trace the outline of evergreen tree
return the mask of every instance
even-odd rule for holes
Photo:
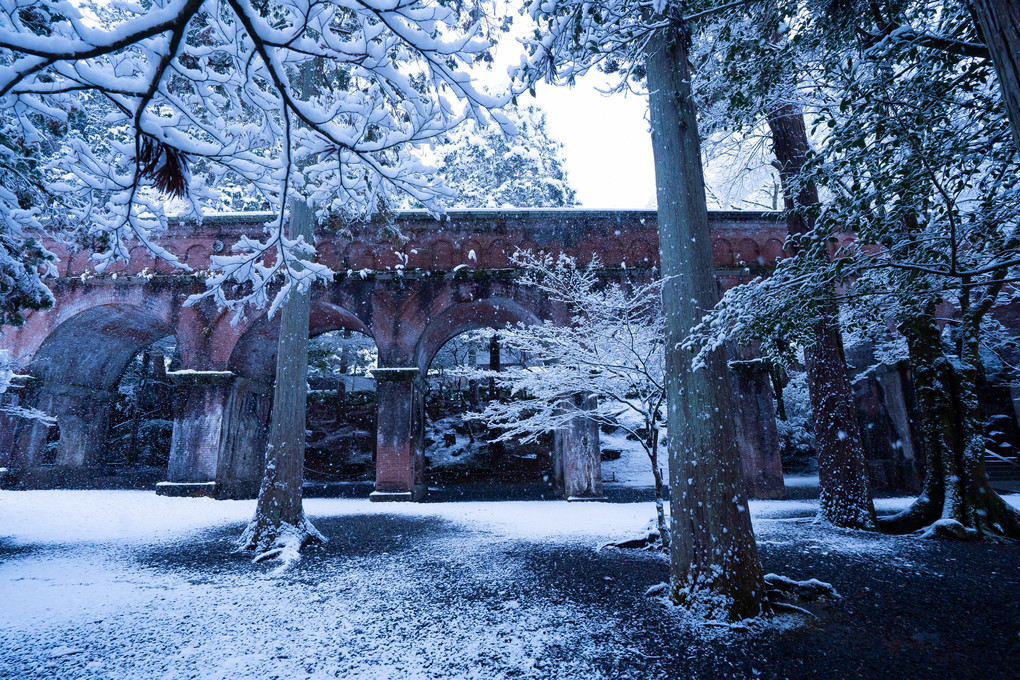
[[[509,138],[496,126],[480,127],[472,121],[452,131],[436,149],[440,176],[454,196],[447,204],[453,208],[562,207],[575,205],[575,194],[567,180],[564,164],[562,144],[549,137],[545,115],[535,105],[504,111],[517,129],[517,135]]]

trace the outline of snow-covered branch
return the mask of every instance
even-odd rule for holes
[[[276,282],[284,280],[282,292],[333,276],[327,268],[314,265],[314,245],[282,238],[290,200],[316,205],[320,222],[331,224],[364,217],[392,204],[399,194],[435,210],[443,189],[429,178],[432,169],[410,150],[470,118],[486,125],[492,111],[510,102],[513,93],[492,94],[478,86],[472,71],[488,58],[493,33],[481,6],[451,5],[433,0],[281,1],[254,4],[246,0],[156,0],[150,5],[3,0],[0,4],[0,173],[5,177],[0,197],[3,231],[14,243],[4,247],[4,259],[17,258],[27,239],[79,230],[95,248],[96,270],[126,259],[134,242],[156,256],[187,270],[171,246],[159,244],[170,212],[201,217],[203,210],[225,207],[239,194],[278,214],[262,234],[246,235],[231,254],[214,259],[209,292],[223,305],[232,295],[240,306],[281,301]],[[310,62],[318,73],[313,97],[302,96],[299,72]],[[513,127],[497,111],[491,115],[511,133]]]

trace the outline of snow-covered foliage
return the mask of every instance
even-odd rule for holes
[[[42,234],[70,234],[81,224],[96,247],[96,269],[127,258],[132,245],[139,242],[155,255],[184,268],[175,253],[157,242],[167,223],[167,197],[174,198],[173,210],[199,217],[205,207],[234,203],[238,197],[220,194],[219,186],[242,186],[277,214],[264,233],[243,237],[229,254],[215,256],[209,291],[222,304],[278,304],[293,284],[303,288],[333,273],[314,262],[312,244],[284,238],[283,229],[292,199],[316,206],[320,222],[334,223],[371,214],[392,204],[394,194],[405,194],[432,209],[443,190],[428,178],[430,169],[409,149],[470,119],[488,123],[487,110],[509,103],[510,95],[494,96],[477,86],[471,70],[488,59],[493,29],[479,5],[421,0],[405,2],[315,2],[283,0],[252,4],[244,0],[158,0],[144,4],[8,0],[0,12],[0,216],[0,269],[14,281],[26,307],[46,302],[37,277],[46,271],[47,255],[36,246]],[[281,272],[288,280],[280,290],[266,291]]]
[[[308,378],[310,382],[320,379],[337,380],[349,375],[367,376],[371,370],[377,366],[378,358],[378,351],[374,341],[370,336],[362,333],[346,331],[334,331],[319,335],[309,340],[309,355]]]
[[[494,126],[481,127],[474,122],[458,127],[445,137],[435,150],[441,177],[454,196],[448,203],[449,207],[469,208],[542,207],[562,207],[575,205],[575,193],[568,183],[564,166],[562,144],[549,136],[544,113],[534,106],[510,108],[504,112],[517,129],[517,137],[508,137]]]
[[[490,427],[502,431],[496,441],[535,441],[542,434],[563,428],[579,417],[632,433],[649,456],[655,478],[660,520],[662,479],[659,457],[665,390],[663,347],[664,337],[660,298],[661,282],[605,283],[598,278],[598,260],[582,268],[569,256],[519,252],[514,255],[514,265],[522,270],[521,283],[535,287],[569,312],[571,323],[563,326],[547,321],[530,325],[521,323],[498,331],[500,345],[508,350],[527,354],[529,361],[494,372],[466,366],[455,374],[476,379],[494,379],[498,387],[509,392],[510,399],[490,401],[480,416]],[[579,410],[573,403],[577,396],[583,397],[584,407]]]
[[[510,365],[497,372],[464,366],[456,374],[476,379],[494,378],[498,386],[509,391],[516,399],[490,402],[482,416],[493,426],[502,430],[501,439],[522,438],[530,440],[567,424],[579,414],[562,408],[564,400],[578,393],[597,397],[598,405],[583,412],[583,416],[604,424],[619,425],[621,413],[635,411],[644,416],[642,427],[657,427],[661,417],[660,408],[664,399],[661,320],[658,283],[602,284],[597,273],[598,263],[579,268],[571,257],[519,252],[514,255],[514,265],[522,269],[521,283],[538,288],[553,301],[569,309],[571,325],[558,325],[550,321],[529,325],[524,323],[497,331],[501,347],[528,354],[528,365]]]
[[[847,2],[836,11],[808,11],[798,2],[743,3],[718,16],[704,88],[722,101],[726,125],[737,131],[753,130],[767,118],[775,142],[778,130],[790,138],[773,148],[798,162],[778,163],[787,193],[793,253],[769,279],[733,288],[687,340],[688,347],[710,351],[728,338],[744,343],[760,341],[770,360],[788,363],[799,348],[811,349],[824,312],[842,301],[841,324],[855,337],[892,346],[890,331],[901,334],[910,362],[927,460],[925,490],[915,507],[885,525],[891,530],[908,531],[941,520],[932,536],[957,522],[981,532],[1020,535],[1020,518],[989,488],[983,464],[987,439],[977,393],[990,312],[998,302],[1015,298],[1020,265],[1020,162],[993,64],[968,3],[958,0],[904,0],[886,4]],[[791,126],[804,124],[806,116],[813,139],[800,130],[800,150],[792,143]],[[939,324],[948,324],[954,337],[952,350],[943,343]]]
[[[804,372],[791,373],[789,382],[783,387],[783,400],[785,417],[776,421],[777,430],[780,440],[780,446],[784,461],[784,469],[790,461],[795,465],[804,465],[814,453],[814,439],[811,420],[811,406]]]
[[[767,3],[760,11],[744,6],[720,17],[706,46],[702,88],[716,109],[711,119],[719,130],[756,131],[768,112],[792,103],[814,123],[811,139],[819,146],[795,186],[818,185],[823,201],[809,210],[815,228],[797,243],[798,255],[782,263],[772,278],[732,289],[697,335],[711,347],[725,337],[746,341],[763,339],[773,358],[790,360],[795,346],[810,342],[811,309],[832,299],[833,285],[847,304],[842,319],[849,332],[877,339],[934,301],[946,299],[966,308],[965,296],[977,301],[991,287],[997,296],[1001,280],[1013,278],[1020,256],[1016,227],[1020,214],[1020,165],[990,61],[980,58],[981,44],[966,3],[919,0],[893,4],[885,27],[873,26],[874,17],[849,12],[800,12],[798,3]],[[836,234],[854,235],[837,245]],[[729,67],[735,60],[745,65],[740,70]]]
[[[50,426],[56,424],[56,419],[37,409],[23,406],[11,399],[9,395],[11,391],[13,381],[19,375],[16,371],[17,366],[13,361],[9,350],[0,350],[0,416],[6,416],[14,418],[27,418],[39,421]]]

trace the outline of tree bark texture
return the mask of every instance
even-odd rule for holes
[[[275,548],[288,532],[298,532],[302,546],[321,538],[303,516],[302,493],[305,445],[308,354],[308,337],[311,291],[292,291],[280,309],[280,327],[276,363],[274,394],[264,476],[259,493],[254,521],[241,539],[244,547],[262,552]],[[313,236],[314,216],[313,209],[302,201],[295,201],[291,209],[289,239],[302,236],[310,242]]]
[[[304,517],[302,500],[305,442],[309,329],[311,289],[302,291],[294,288],[280,307],[280,322],[273,401],[264,475],[257,502],[255,517],[240,540],[242,548],[255,550],[265,554],[272,550],[290,550],[293,554],[285,556],[287,560],[296,559],[298,550],[305,545],[326,540]],[[309,243],[314,243],[315,213],[304,199],[293,199],[290,206],[289,239],[302,238]],[[302,95],[307,98],[313,94],[318,70],[310,63],[303,65],[300,74]]]
[[[921,494],[909,508],[890,517],[882,518],[879,523],[881,528],[892,533],[908,533],[932,524],[939,519],[960,517],[962,500],[957,481],[959,474],[956,452],[959,447],[953,392],[953,369],[941,346],[941,332],[936,322],[934,304],[930,304],[924,311],[901,325],[900,330],[907,342],[921,442],[925,456],[925,476]]]
[[[860,427],[854,406],[854,398],[846,363],[837,310],[834,304],[823,304],[818,311],[818,318],[813,328],[814,345],[805,352],[809,397],[813,412],[815,447],[817,452],[821,493],[819,515],[822,520],[847,528],[874,528],[874,511]],[[789,232],[794,241],[814,228],[813,218],[801,209],[819,204],[817,187],[812,182],[799,182],[798,177],[807,162],[809,146],[803,113],[797,105],[787,104],[770,111],[767,117],[780,173],[788,219]]]
[[[982,35],[995,65],[1004,102],[1011,123],[1014,141],[1020,151],[1020,0],[972,0],[972,7]]]
[[[1020,514],[999,497],[989,484],[984,464],[985,439],[977,390],[979,367],[977,323],[964,317],[964,326],[970,325],[973,332],[964,327],[960,369],[955,369],[945,352],[933,302],[921,313],[900,326],[907,339],[926,464],[923,492],[908,509],[880,520],[881,529],[894,533],[906,533],[922,530],[927,537],[974,539],[987,534],[1020,538]]]
[[[694,367],[691,353],[680,346],[692,326],[719,300],[713,271],[704,182],[694,104],[691,99],[687,28],[675,23],[654,33],[648,43],[646,58],[650,118],[656,178],[662,271],[664,280],[663,303],[667,321],[666,363],[672,523],[670,596],[673,602],[711,618],[739,619],[757,616],[766,610],[765,585],[750,520],[734,427],[734,414],[729,391],[730,380],[724,354],[715,351],[702,367]]]

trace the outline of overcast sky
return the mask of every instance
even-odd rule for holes
[[[653,159],[646,115],[647,100],[644,96],[616,94],[607,96],[597,91],[598,76],[587,76],[571,88],[540,85],[533,101],[546,112],[549,131],[552,137],[563,143],[569,182],[576,189],[578,202],[586,208],[613,208],[634,209],[655,208],[655,192]],[[520,98],[521,104],[530,103],[531,96]]]
[[[647,97],[630,94],[603,95],[595,88],[608,84],[607,76],[594,72],[578,80],[574,87],[560,87],[542,83],[537,86],[535,99],[526,93],[517,99],[522,107],[534,103],[547,114],[547,129],[553,138],[563,143],[569,183],[576,189],[578,202],[585,208],[645,209],[655,207],[655,189],[651,145],[646,115]],[[507,67],[518,64],[525,49],[516,38],[525,34],[534,26],[527,17],[518,16],[515,5],[507,4],[503,10],[514,14],[512,30],[502,38],[494,52],[491,85],[498,89],[505,80]]]
[[[521,105],[535,104],[547,114],[548,133],[563,144],[568,179],[581,206],[586,208],[655,209],[655,189],[652,151],[647,119],[647,97],[633,93],[605,95],[598,91],[616,83],[616,76],[607,76],[593,71],[571,87],[539,84],[534,98],[527,94],[518,98]],[[767,157],[762,157],[761,140],[748,138],[735,147],[720,145],[713,147],[705,169],[709,209],[769,209],[777,179]],[[517,14],[514,6],[507,4],[504,9],[514,14],[513,28],[501,39],[495,51],[490,85],[497,90],[505,86],[508,66],[519,63],[524,50],[517,38],[532,30],[530,20]]]

